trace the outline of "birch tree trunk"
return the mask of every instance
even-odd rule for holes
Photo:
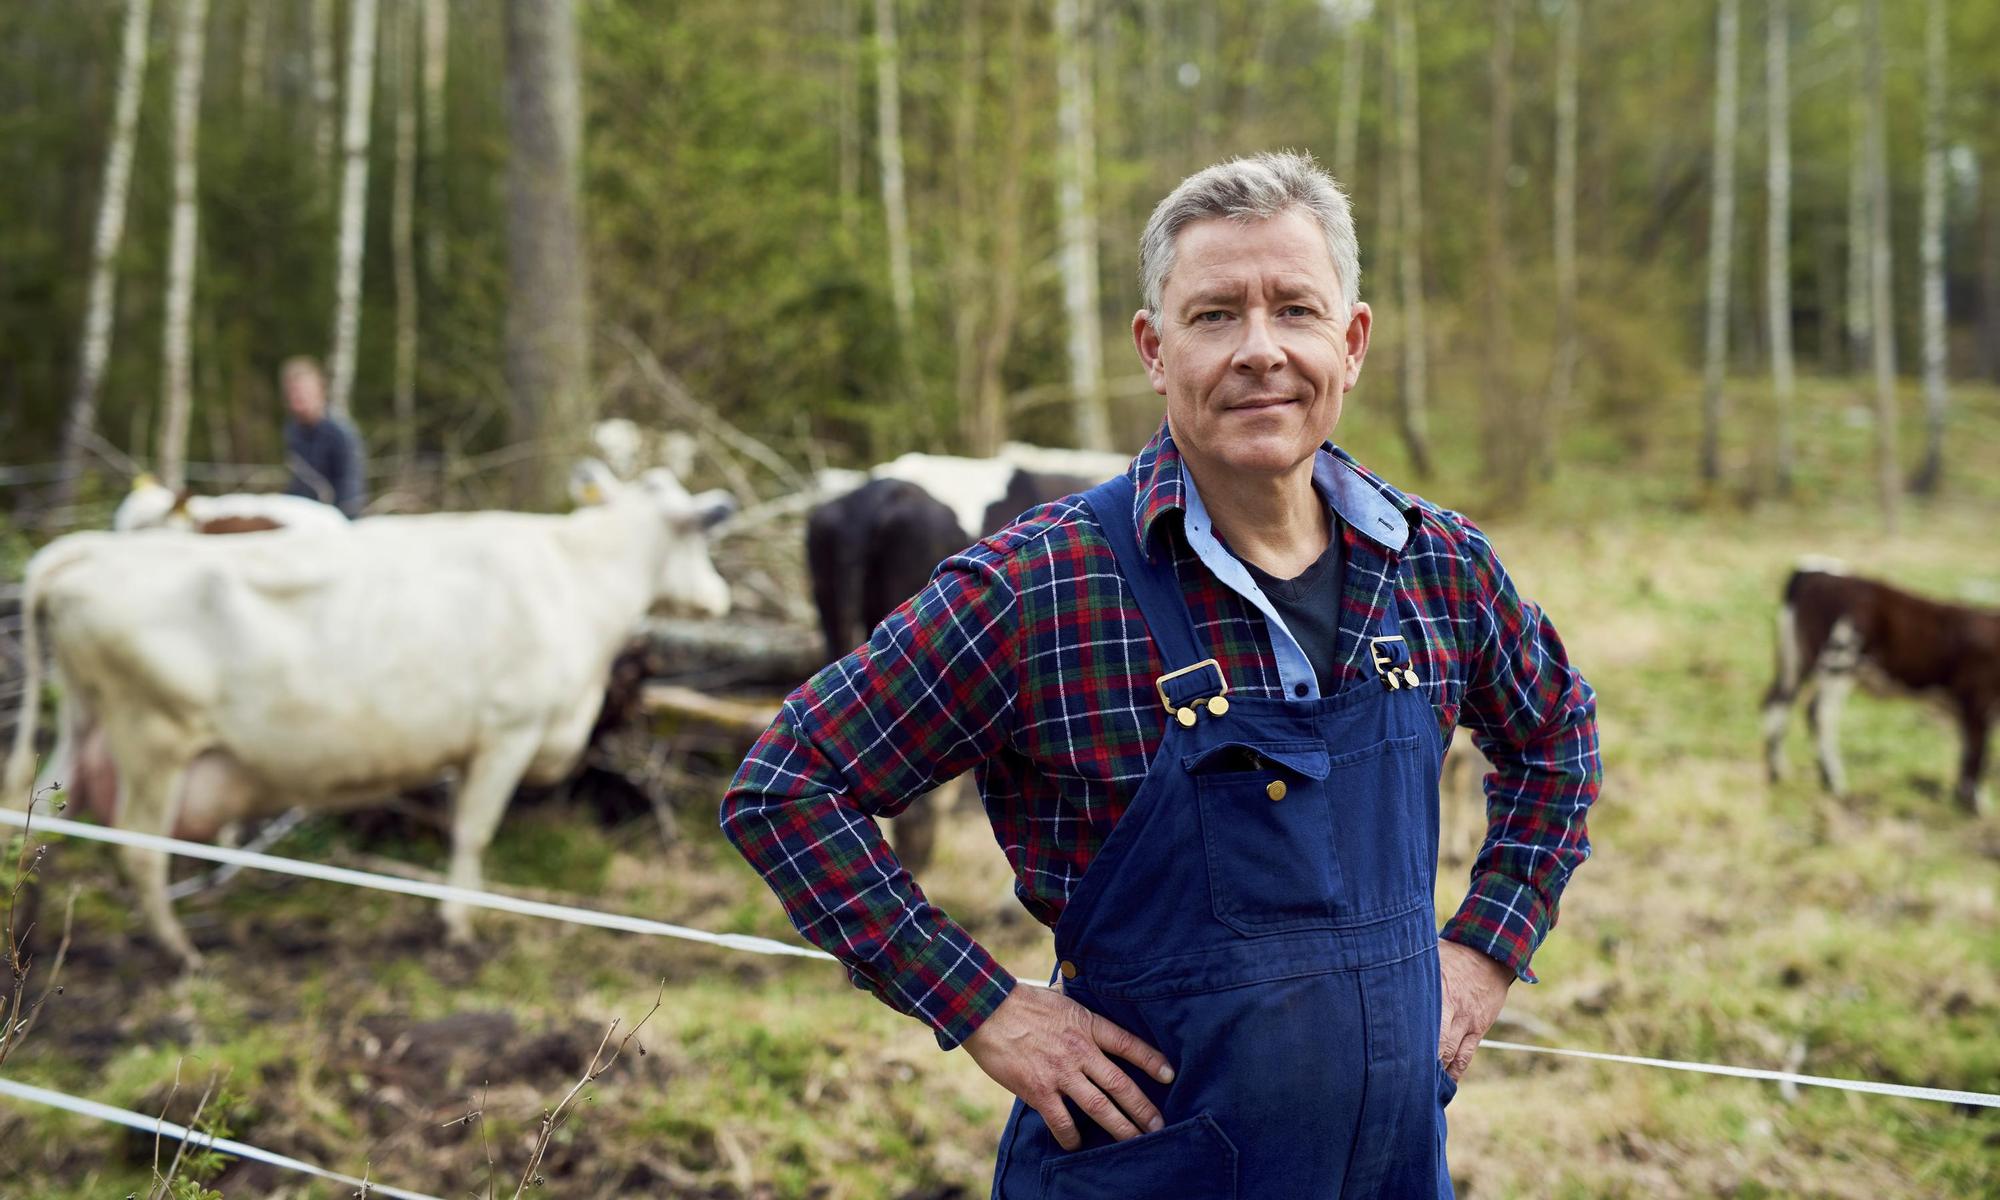
[[[1922,357],[1926,418],[1925,454],[1911,486],[1921,495],[1934,494],[1941,480],[1944,428],[1948,410],[1946,371],[1946,304],[1943,264],[1945,207],[1945,159],[1944,112],[1947,61],[1945,14],[1942,0],[1929,0],[1926,13],[1925,96],[1925,156],[1923,182],[1921,250],[1922,286]]]
[[[1518,499],[1527,479],[1526,447],[1536,441],[1533,414],[1527,413],[1516,394],[1511,369],[1514,353],[1507,286],[1512,277],[1507,228],[1508,172],[1511,164],[1512,88],[1511,79],[1515,19],[1514,0],[1492,0],[1494,27],[1489,59],[1490,97],[1485,217],[1485,324],[1488,336],[1486,393],[1482,398],[1484,476],[1505,503]]]
[[[443,281],[448,269],[446,175],[445,170],[448,126],[449,0],[421,0],[423,27],[422,69],[423,91],[423,149],[426,209],[424,248],[426,263],[433,281]]]
[[[1848,214],[1848,263],[1846,324],[1850,369],[1858,371],[1870,360],[1871,306],[1870,270],[1872,251],[1870,230],[1867,134],[1869,117],[1866,84],[1865,49],[1856,46],[1855,84],[1850,93],[1850,135],[1851,145]]]
[[[571,0],[509,0],[506,10],[507,60],[505,104],[510,146],[507,170],[509,290],[505,364],[514,439],[521,443],[538,442],[552,452],[582,445],[594,408],[589,386],[587,287],[581,241],[578,186],[581,115]],[[517,503],[548,502],[558,496],[569,464],[559,452],[525,458],[515,478]]]
[[[346,85],[347,91],[343,139],[344,164],[336,258],[336,283],[328,405],[330,412],[343,415],[348,410],[353,388],[358,337],[367,200],[370,128],[376,36],[377,0],[352,0]]]
[[[987,297],[990,286],[982,255],[984,241],[980,220],[984,196],[982,162],[977,146],[986,57],[983,35],[984,14],[982,0],[968,0],[958,6],[958,46],[951,143],[955,230],[949,256],[953,304],[954,396],[966,453],[980,458],[997,453],[998,443],[986,444],[977,418],[979,375],[978,335],[986,320]]]
[[[1542,439],[1535,450],[1538,467],[1544,474],[1554,467],[1553,432],[1567,417],[1579,356],[1577,317],[1578,276],[1576,265],[1576,176],[1578,133],[1578,48],[1583,0],[1563,0],[1558,16],[1556,74],[1553,221],[1553,248],[1556,293],[1555,332],[1555,355],[1547,403],[1543,418]]]
[[[1346,188],[1352,188],[1358,164],[1357,149],[1364,66],[1362,20],[1359,10],[1348,6],[1340,14],[1342,37],[1342,62],[1337,105],[1334,171],[1338,180]]]
[[[112,133],[107,151],[92,248],[91,267],[78,377],[71,399],[54,508],[66,511],[74,502],[85,443],[95,430],[97,397],[111,345],[116,284],[116,261],[123,238],[138,108],[144,87],[151,0],[129,0],[123,29]]]
[[[835,0],[835,21],[837,154],[836,158],[837,194],[842,226],[851,243],[858,231],[860,223],[861,121],[860,77],[856,61],[855,46],[858,38],[856,0]]]
[[[1013,339],[1019,309],[1021,249],[1024,237],[1024,185],[1032,125],[1027,80],[1016,76],[1008,89],[1007,139],[996,207],[994,248],[990,271],[993,282],[992,308],[979,352],[978,396],[969,445],[998,447],[1007,435],[1008,425],[1002,369]],[[1020,74],[1032,60],[1027,55],[1026,4],[1009,3],[1008,58],[1010,69]]]
[[[914,351],[914,289],[900,124],[900,94],[896,16],[896,0],[875,0],[875,45],[877,60],[877,111],[881,185],[883,191],[892,304],[902,358],[904,384],[913,399],[918,391]]]
[[[1399,223],[1399,285],[1404,329],[1400,405],[1400,432],[1418,479],[1428,479],[1431,473],[1427,412],[1427,353],[1424,328],[1424,304],[1421,259],[1423,243],[1420,174],[1418,55],[1412,0],[1391,0],[1396,83],[1397,203]]]
[[[395,349],[392,393],[396,428],[396,446],[404,480],[413,471],[416,438],[415,375],[418,344],[418,299],[414,236],[414,201],[417,142],[417,40],[411,29],[414,8],[411,0],[391,0],[390,27],[387,42],[394,82],[394,161],[391,206],[391,244],[395,299]]]
[[[1059,121],[1063,146],[1059,161],[1059,200],[1063,245],[1061,258],[1068,334],[1067,343],[1076,437],[1083,448],[1098,450],[1112,449],[1108,404],[1103,384],[1101,318],[1099,313],[1097,239],[1092,188],[1095,161],[1090,70],[1087,58],[1088,0],[1054,0],[1054,30],[1058,45]]]
[[[198,142],[207,0],[182,0],[176,44],[176,60],[173,84],[173,200],[163,338],[162,416],[158,433],[156,459],[160,477],[167,487],[178,489],[185,485],[186,446],[191,407],[190,331],[198,224]]]
[[[1986,155],[1984,160],[1979,189],[1980,211],[1978,217],[1980,300],[1980,336],[1975,340],[1980,352],[1980,373],[1990,381],[2000,385],[2000,166],[1992,155]]]
[[[1776,487],[1781,495],[1790,493],[1794,463],[1793,432],[1794,377],[1792,322],[1790,220],[1790,145],[1788,56],[1790,29],[1788,0],[1770,0],[1767,16],[1766,64],[1768,101],[1767,216],[1767,315],[1772,367],[1775,414]]]
[[[1886,118],[1883,79],[1883,52],[1881,42],[1880,0],[1866,0],[1864,34],[1866,61],[1868,205],[1871,232],[1870,243],[1871,346],[1876,386],[1876,421],[1878,441],[1878,486],[1886,528],[1892,535],[1899,530],[1901,489],[1896,394],[1895,334],[1891,312],[1892,255],[1889,234],[1888,192],[1885,135]]]
[[[1720,429],[1723,418],[1723,388],[1728,348],[1728,314],[1733,245],[1735,144],[1737,124],[1738,0],[1719,0],[1717,12],[1717,76],[1711,175],[1712,183],[1703,390],[1700,441],[1700,478],[1707,484],[1720,479]]]
[[[337,100],[334,51],[336,39],[334,0],[310,0],[309,62],[312,80],[313,141],[316,165],[322,180],[331,176],[335,145]]]

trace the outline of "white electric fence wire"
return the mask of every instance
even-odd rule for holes
[[[640,918],[394,877],[253,852],[206,845],[52,817],[32,818],[16,810],[0,810],[0,823],[122,845],[129,845],[348,885],[460,903],[582,925],[689,940],[745,952],[837,961],[824,951],[749,935],[721,934]],[[2000,1094],[1813,1076],[1789,1072],[1621,1055],[1485,1039],[1482,1048],[1553,1055],[1714,1075],[1762,1080],[1972,1106],[2000,1108]]]
[[[212,1149],[216,1152],[334,1181],[374,1196],[407,1200],[439,1200],[443,1198],[356,1178],[234,1140],[221,1138],[158,1118],[26,1084],[0,1079],[0,1095],[32,1102],[184,1142],[194,1149]]]

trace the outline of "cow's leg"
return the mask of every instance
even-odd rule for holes
[[[1958,715],[1963,739],[1961,770],[1956,792],[1958,803],[1969,812],[1983,816],[1991,810],[1991,803],[1982,786],[1992,722],[1992,713],[1985,709],[1967,706],[1961,708]]]
[[[1803,684],[1812,677],[1820,647],[1803,637],[1793,605],[1788,602],[1781,606],[1776,618],[1774,678],[1763,698],[1762,721],[1768,779],[1774,783],[1782,779],[1786,771],[1784,745],[1792,708],[1798,700]]]
[[[470,762],[454,796],[452,831],[452,856],[448,883],[456,887],[479,891],[483,886],[481,867],[482,855],[539,743],[539,732],[526,730],[485,747]],[[442,917],[450,943],[465,944],[472,942],[471,906],[447,900],[442,904]]]
[[[965,775],[960,775],[943,783],[928,793],[917,798],[894,822],[892,829],[892,843],[898,858],[906,868],[913,873],[929,865],[932,860],[941,816],[955,807],[960,797]]]
[[[174,824],[176,792],[183,784],[190,760],[178,753],[136,757],[120,754],[118,811],[122,828],[167,837]],[[196,950],[173,911],[168,891],[169,856],[162,852],[139,847],[120,847],[120,860],[131,886],[136,890],[146,922],[158,943],[192,970],[202,965],[202,955]]]
[[[1853,686],[1853,675],[1846,672],[1823,672],[1811,705],[1810,718],[1814,735],[1818,767],[1823,786],[1836,797],[1844,797],[1846,793],[1846,780],[1838,742],[1840,717],[1845,701]]]

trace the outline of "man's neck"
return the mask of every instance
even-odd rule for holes
[[[1183,462],[1217,533],[1232,553],[1276,578],[1289,579],[1301,574],[1324,553],[1333,530],[1329,509],[1313,485],[1314,455],[1282,475],[1249,475],[1195,462],[1184,455]]]

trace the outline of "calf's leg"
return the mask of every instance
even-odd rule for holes
[[[1963,739],[1961,770],[1955,796],[1959,804],[1970,813],[1984,815],[1991,811],[1991,799],[1982,786],[1993,713],[1982,708],[1962,707],[1958,715]]]

